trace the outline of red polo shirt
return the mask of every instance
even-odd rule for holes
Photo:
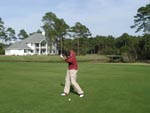
[[[76,58],[76,55],[74,51],[72,49],[70,52],[70,56],[66,59],[65,60],[68,64],[68,68],[69,70],[73,69],[78,70],[78,66]]]

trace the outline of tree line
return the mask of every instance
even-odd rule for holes
[[[98,35],[94,37],[92,37],[92,33],[90,31],[86,26],[79,22],[75,22],[74,26],[69,26],[64,20],[64,19],[59,18],[52,12],[48,12],[42,17],[41,21],[43,22],[42,29],[44,31],[49,43],[50,47],[52,46],[52,41],[53,43],[57,43],[58,47],[59,50],[62,51],[62,49],[68,49],[72,48],[76,51],[77,55],[95,54],[112,55],[117,55],[121,56],[127,61],[132,61],[140,59],[150,59],[150,4],[147,5],[142,7],[140,7],[137,11],[136,17],[135,15],[134,18],[134,25],[133,25],[129,27],[136,29],[136,32],[143,31],[143,35],[141,36],[133,36],[126,33],[124,33],[120,36],[118,37],[108,36],[104,36]],[[18,35],[18,39],[16,36],[15,30],[14,29],[10,27],[8,28],[4,27],[4,23],[0,17],[0,38],[1,42],[0,47],[0,54],[4,54],[4,45],[9,44],[16,41],[17,39],[22,40],[26,38],[33,33],[28,34],[24,29],[21,29]],[[35,31],[39,33],[43,32],[40,30]]]
[[[146,34],[142,36],[133,36],[129,35],[126,33],[125,33],[120,36],[121,37],[116,38],[112,36],[101,36],[97,35],[96,37],[85,38],[87,37],[79,38],[80,46],[79,45],[80,55],[91,54],[111,55],[119,55],[123,57],[125,61],[134,61],[140,59],[150,59],[150,35],[148,34]],[[78,44],[78,40],[76,39],[66,39],[64,42],[65,49],[66,48],[74,48],[77,52],[78,48],[77,46]]]

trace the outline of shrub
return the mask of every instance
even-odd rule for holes
[[[4,55],[5,51],[4,50],[4,45],[0,43],[0,55]]]

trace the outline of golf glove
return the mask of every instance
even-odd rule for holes
[[[63,55],[61,54],[60,53],[60,57],[63,58]]]

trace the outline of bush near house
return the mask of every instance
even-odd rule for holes
[[[0,45],[0,55],[4,55],[5,51],[4,50],[4,46],[1,42]]]

